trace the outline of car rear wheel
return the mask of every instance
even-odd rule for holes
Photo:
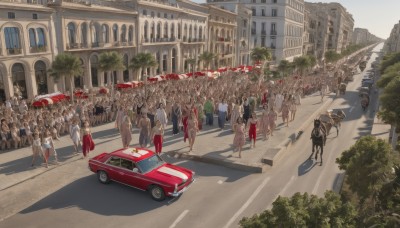
[[[152,186],[151,186],[149,190],[152,198],[157,201],[163,201],[165,199],[165,195],[164,191],[160,186],[154,185]]]
[[[106,184],[110,182],[109,176],[108,175],[105,171],[101,170],[100,171],[99,170],[97,174],[98,178],[98,179],[101,183]]]

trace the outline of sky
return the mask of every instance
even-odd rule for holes
[[[389,37],[391,30],[395,24],[399,23],[400,17],[400,0],[336,0],[334,2],[338,2],[342,4],[353,17],[355,21],[355,27],[363,28],[367,28],[369,32],[381,38],[385,39]],[[308,2],[333,2],[328,0],[305,0]],[[199,3],[204,3],[206,0],[193,0]]]

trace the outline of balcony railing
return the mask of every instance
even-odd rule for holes
[[[256,30],[255,29],[251,29],[251,34],[254,35],[256,34]]]
[[[69,43],[71,44],[67,44],[66,48],[68,49],[66,50],[74,49],[78,49],[79,47],[78,43]]]
[[[10,55],[17,55],[22,53],[22,49],[20,48],[14,48],[8,49],[7,47],[7,54]]]
[[[267,30],[263,30],[260,32],[262,33],[260,34],[265,36],[267,34],[266,31]]]
[[[92,43],[91,47],[94,48],[100,47],[99,42],[92,42]]]
[[[30,53],[35,53],[46,52],[47,49],[46,46],[38,46],[36,47],[30,47]]]
[[[88,44],[86,43],[81,43],[80,46],[80,48],[88,48]]]
[[[277,35],[277,31],[275,30],[273,30],[269,33],[272,35]]]
[[[229,37],[223,38],[225,37],[219,37],[218,36],[217,41],[222,42],[230,42],[231,40],[231,38]]]
[[[156,43],[171,42],[175,42],[176,40],[176,38],[174,37],[169,37],[171,38],[164,37],[166,38],[155,38],[147,39],[149,38],[144,38],[144,43]],[[128,45],[133,45],[133,43],[132,41],[131,44]]]

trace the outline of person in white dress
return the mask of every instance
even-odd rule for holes
[[[78,146],[81,145],[80,128],[77,120],[75,118],[72,123],[71,125],[70,136],[74,144],[75,153],[77,154],[79,151]]]
[[[168,122],[167,116],[166,112],[164,108],[164,104],[160,102],[159,107],[156,111],[156,120],[159,120],[164,130],[165,128],[166,130],[166,126]]]

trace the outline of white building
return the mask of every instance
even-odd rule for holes
[[[385,44],[386,44],[389,53],[396,52],[400,52],[400,20],[399,23],[395,24],[392,30],[391,31],[390,37],[387,39]]]

